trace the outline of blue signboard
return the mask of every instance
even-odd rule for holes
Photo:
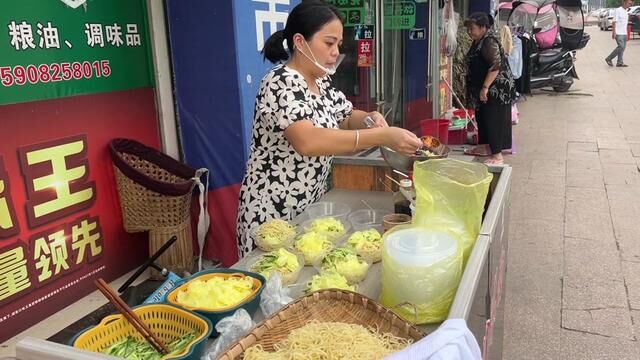
[[[276,31],[284,28],[289,13],[301,0],[233,0],[234,23],[236,38],[236,50],[237,74],[242,112],[242,119],[245,133],[246,149],[250,144],[255,100],[262,78],[270,69],[273,65],[267,60],[263,61],[262,50],[266,39]]]
[[[260,52],[266,39],[276,30],[284,28],[289,12],[300,0],[168,0],[166,4],[175,88],[175,96],[182,148],[185,162],[194,167],[206,167],[211,171],[212,179],[208,200],[212,223],[204,253],[205,258],[220,258],[227,267],[237,261],[237,249],[235,235],[238,194],[249,152],[255,100],[261,80],[273,65],[263,61]]]

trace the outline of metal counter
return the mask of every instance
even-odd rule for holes
[[[511,175],[512,168],[506,167],[492,167],[490,170],[494,175],[490,188],[480,233],[475,243],[462,276],[460,284],[450,310],[448,318],[461,318],[466,320],[469,328],[475,336],[482,350],[484,359],[501,359],[502,349],[503,327],[504,282],[506,270],[506,261],[508,246],[508,228]],[[346,203],[353,210],[364,209],[368,205],[374,208],[392,210],[392,194],[387,192],[370,192],[338,189],[330,191],[320,200]],[[381,290],[381,264],[377,263],[372,265],[366,277],[357,287],[358,292],[377,301]],[[313,267],[307,266],[302,270],[296,285],[291,286],[291,294],[294,298],[302,296],[303,285],[317,272]],[[233,266],[246,270],[252,256],[263,254],[261,250],[256,250]],[[427,334],[436,329],[440,324],[419,326]],[[262,321],[264,318],[259,309],[254,318],[256,322]]]

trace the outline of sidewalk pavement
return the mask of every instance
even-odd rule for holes
[[[591,40],[585,49],[578,52],[577,71],[581,78],[566,95],[539,90],[520,104],[520,123],[514,127],[517,154],[505,158],[513,167],[509,253],[505,302],[505,333],[503,359],[617,359],[640,359],[640,99],[637,92],[640,87],[640,40],[629,40],[625,54],[626,68],[608,67],[603,59],[616,47],[610,31],[604,32],[595,27],[587,27]]]

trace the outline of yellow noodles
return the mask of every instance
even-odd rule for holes
[[[388,333],[381,334],[376,329],[368,329],[360,325],[332,322],[321,323],[314,320],[307,325],[292,331],[286,339],[275,345],[276,352],[266,352],[260,344],[247,349],[244,353],[244,360],[286,360],[309,359],[337,360],[341,359],[360,360],[369,360],[382,359],[387,355],[401,350],[410,345],[412,340],[404,339]]]

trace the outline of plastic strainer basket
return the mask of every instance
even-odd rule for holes
[[[116,180],[122,212],[124,229],[130,233],[149,231],[149,239],[150,253],[154,253],[170,238],[175,235],[179,240],[159,258],[159,264],[178,274],[192,271],[193,261],[192,233],[190,215],[192,192],[195,185],[196,170],[156,150],[133,140],[125,139],[114,139],[109,146],[114,166]]]
[[[195,330],[197,334],[196,338],[181,353],[171,356],[166,356],[162,359],[200,359],[206,350],[206,341],[211,333],[213,326],[209,320],[190,311],[165,304],[152,304],[135,307],[133,310],[163,342],[168,343]],[[106,316],[98,325],[87,329],[76,335],[69,343],[74,347],[93,352],[102,352],[112,345],[125,339],[130,335],[142,341],[143,338],[122,314]]]

